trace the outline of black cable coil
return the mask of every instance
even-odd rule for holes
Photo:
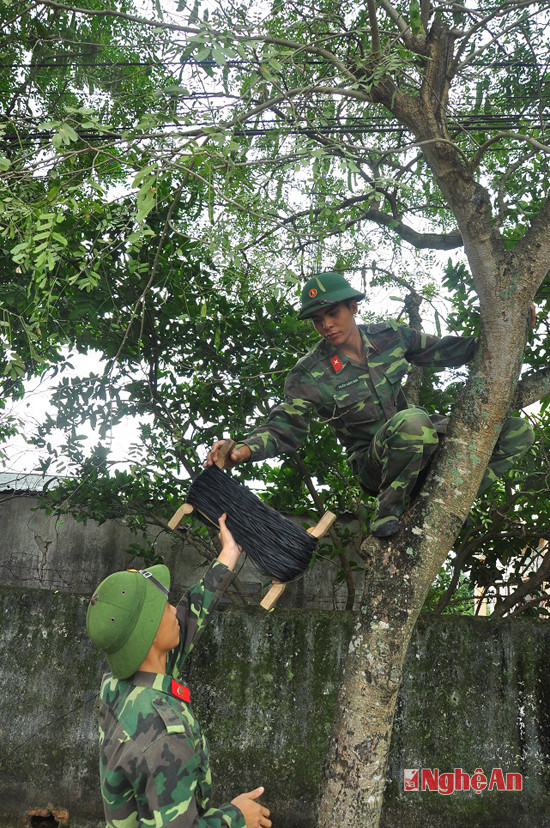
[[[317,542],[315,538],[263,502],[244,486],[214,465],[208,467],[192,482],[186,499],[195,509],[197,517],[208,525],[217,525],[219,517],[225,512],[227,516],[226,524],[235,540],[263,573],[281,582],[287,582],[299,576],[307,569]]]

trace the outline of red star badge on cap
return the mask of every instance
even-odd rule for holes
[[[343,368],[340,358],[336,355],[331,358],[331,363],[335,372],[337,373],[341,371]]]

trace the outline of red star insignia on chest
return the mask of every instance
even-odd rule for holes
[[[341,362],[340,358],[336,355],[335,355],[330,360],[335,373],[339,373],[343,368],[342,362]]]

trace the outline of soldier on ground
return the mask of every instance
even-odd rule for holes
[[[224,514],[219,521],[222,550],[202,579],[188,590],[176,607],[169,603],[170,573],[165,565],[155,565],[140,571],[132,570],[113,573],[100,584],[90,602],[87,615],[87,629],[91,639],[105,653],[111,671],[102,678],[99,713],[101,790],[107,826],[172,826],[176,828],[270,828],[269,810],[256,801],[265,790],[260,787],[216,808],[210,805],[211,778],[208,747],[191,707],[189,688],[179,680],[182,668],[221,592],[227,585],[241,551],[226,526]]]
[[[477,345],[475,337],[431,336],[395,322],[366,325],[356,325],[357,303],[366,295],[356,290],[337,272],[324,272],[312,277],[303,287],[299,319],[310,318],[322,339],[288,374],[285,384],[285,400],[270,411],[268,419],[235,445],[230,458],[232,464],[262,460],[296,450],[307,434],[310,416],[314,413],[333,428],[346,451],[348,463],[363,490],[377,499],[370,527],[371,533],[380,538],[390,537],[398,531],[400,518],[407,506],[420,474],[428,465],[439,444],[438,434],[444,434],[449,420],[418,407],[409,407],[401,386],[410,364],[438,369],[461,366],[473,358]],[[532,427],[525,419],[515,417],[505,421],[480,487],[481,494],[500,476],[505,473],[532,444],[534,439]],[[214,443],[208,455],[207,464],[215,463],[223,440]]]

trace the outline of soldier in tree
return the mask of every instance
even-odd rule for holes
[[[144,570],[130,570],[111,574],[99,585],[90,602],[87,615],[87,630],[93,642],[105,653],[111,672],[103,676],[99,716],[101,785],[107,828],[118,826],[171,826],[181,828],[270,828],[269,811],[255,800],[265,791],[260,787],[216,808],[210,806],[211,776],[207,743],[190,705],[189,688],[178,680],[184,663],[215,604],[218,594],[226,587],[241,552],[226,526],[224,514],[219,520],[222,551],[201,580],[187,591],[176,608],[169,603],[170,572],[165,565],[156,565]]]
[[[428,465],[439,444],[438,434],[446,433],[447,419],[438,415],[430,415],[422,408],[408,406],[401,385],[411,363],[437,369],[459,366],[470,361],[475,353],[475,337],[431,336],[394,322],[366,325],[356,325],[357,302],[366,294],[357,291],[337,272],[324,272],[312,277],[302,289],[300,319],[310,318],[322,339],[308,354],[299,360],[285,380],[285,401],[272,409],[267,419],[234,447],[230,459],[233,464],[264,459],[297,449],[307,434],[310,416],[315,414],[334,429],[347,454],[348,463],[364,491],[376,497],[376,506],[370,527],[372,535],[387,539],[398,531],[400,518],[407,506],[420,474]],[[534,435],[531,425],[523,418],[509,418],[505,422],[480,487],[480,494],[510,468],[533,443]],[[215,441],[208,455],[207,464],[215,463],[223,441]]]

